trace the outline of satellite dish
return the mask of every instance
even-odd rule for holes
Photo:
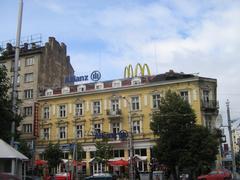
[[[220,128],[222,126],[223,120],[222,115],[220,114],[216,117],[215,126],[216,128]]]

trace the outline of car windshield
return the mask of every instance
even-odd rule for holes
[[[208,174],[212,175],[217,174],[224,174],[224,172],[222,171],[218,171],[214,170],[216,171],[212,171]]]

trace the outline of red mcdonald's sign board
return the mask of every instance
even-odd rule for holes
[[[39,135],[39,129],[38,114],[38,108],[39,104],[35,102],[34,105],[34,127],[33,131],[35,131],[33,133],[35,137],[38,137]]]

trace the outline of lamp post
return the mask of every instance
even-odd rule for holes
[[[21,34],[22,18],[23,4],[23,0],[19,0],[19,4],[18,19],[17,29],[16,38],[16,48],[15,52],[14,69],[14,77],[13,81],[12,96],[12,111],[14,115],[14,118],[11,125],[11,146],[14,147],[14,143],[15,129],[15,120],[17,112],[17,86],[18,70],[18,66],[20,50],[20,38]]]
[[[131,105],[129,101],[126,97],[121,97],[124,99],[125,99],[128,104],[128,115],[129,131],[129,136],[128,140],[129,154],[130,159],[129,170],[129,179],[131,180],[135,180],[134,172],[133,163],[133,139],[132,126],[131,111]]]
[[[230,141],[231,150],[232,162],[233,175],[233,179],[236,179],[236,166],[235,157],[233,145],[232,136],[231,122],[232,122],[230,118],[230,112],[229,105],[230,103],[228,99],[226,103],[227,108],[227,112],[228,124],[229,135]]]

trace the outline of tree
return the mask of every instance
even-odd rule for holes
[[[160,111],[153,113],[153,121],[150,125],[154,133],[159,136],[156,147],[156,157],[160,163],[166,165],[169,169],[174,179],[178,179],[178,171],[186,168],[190,171],[196,172],[200,169],[206,164],[211,164],[215,159],[217,152],[217,140],[216,136],[212,134],[209,130],[204,127],[195,125],[196,117],[194,112],[189,103],[183,100],[181,96],[180,96],[174,92],[168,91],[165,97],[161,99],[160,106]],[[211,154],[211,158],[209,157]]]
[[[22,118],[18,113],[15,117],[12,111],[12,106],[11,99],[9,96],[10,82],[8,77],[7,76],[7,70],[5,66],[0,66],[0,119],[1,127],[5,127],[0,130],[0,138],[4,140],[5,141],[10,142],[11,136],[12,136],[11,131],[11,126],[13,119],[15,122],[15,127],[17,128]],[[17,133],[15,134],[15,138],[17,138],[19,134]],[[16,132],[18,132],[16,128],[15,131]]]
[[[45,157],[48,162],[49,167],[54,175],[54,167],[55,169],[60,162],[61,164],[61,158],[63,153],[62,152],[59,146],[59,144],[49,144],[44,153]]]
[[[18,150],[20,152],[26,156],[30,159],[32,158],[32,153],[30,148],[25,140],[20,140]]]
[[[108,139],[107,138],[103,138],[103,140],[101,141],[96,142],[96,152],[95,159],[96,161],[101,163],[106,164],[107,161],[113,157],[112,148],[112,146],[108,143]]]

